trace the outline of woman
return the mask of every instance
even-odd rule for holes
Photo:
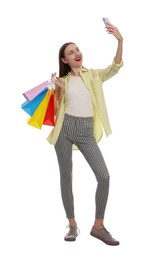
[[[107,136],[111,134],[111,130],[102,88],[103,82],[115,75],[123,65],[122,58],[122,48],[123,40],[122,36],[116,27],[111,24],[107,24],[105,28],[108,33],[114,35],[118,42],[117,50],[112,64],[104,69],[87,69],[82,66],[83,58],[82,54],[77,45],[71,42],[66,43],[60,48],[59,55],[59,78],[55,77],[55,73],[51,75],[55,83],[55,111],[56,117],[55,126],[51,132],[47,139],[50,143],[54,145],[58,160],[60,172],[61,193],[64,207],[69,223],[69,231],[64,238],[67,241],[75,241],[78,234],[78,230],[74,212],[74,205],[72,189],[72,149],[79,149],[89,164],[95,175],[97,182],[97,188],[95,197],[96,203],[95,221],[90,234],[109,245],[119,245],[119,241],[113,238],[104,226],[104,216],[108,197],[109,187],[109,174],[101,152],[97,144],[101,137],[104,129]]]

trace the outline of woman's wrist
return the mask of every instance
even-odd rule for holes
[[[118,43],[123,43],[123,37],[121,37],[118,39]]]

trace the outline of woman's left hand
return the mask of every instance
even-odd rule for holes
[[[65,87],[65,83],[64,80],[58,77],[55,77],[54,84],[57,86],[63,91]]]
[[[115,36],[115,37],[118,41],[122,41],[123,39],[123,38],[118,29],[118,28],[111,24],[106,24],[105,29],[106,27],[106,32],[107,30],[108,34],[111,34]]]

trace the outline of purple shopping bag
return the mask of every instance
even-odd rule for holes
[[[48,80],[35,87],[23,93],[23,94],[26,99],[27,100],[31,101],[33,99],[41,92],[45,89],[45,88],[50,86],[50,82]]]

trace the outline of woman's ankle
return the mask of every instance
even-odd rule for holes
[[[94,223],[94,227],[97,229],[102,229],[104,227],[103,220],[104,219],[98,219],[96,218]]]
[[[103,228],[105,227],[101,224],[102,225],[94,225],[94,228],[98,230],[102,229]]]
[[[77,227],[77,224],[75,219],[74,218],[72,219],[68,219],[69,223],[69,226],[72,227]]]

